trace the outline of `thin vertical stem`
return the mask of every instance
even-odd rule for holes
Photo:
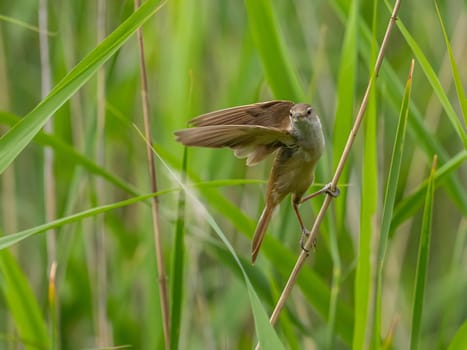
[[[41,97],[43,98],[48,95],[52,87],[52,83],[50,61],[48,31],[48,0],[40,0],[38,10],[39,34],[40,59],[41,65]],[[43,170],[44,182],[45,204],[45,217],[47,222],[52,221],[56,218],[56,194],[54,168],[54,153],[50,147],[44,147],[44,161]],[[49,312],[50,330],[53,348],[57,349],[59,344],[58,337],[59,304],[58,293],[54,292],[54,299],[49,299],[50,304]],[[52,229],[46,232],[47,255],[48,259],[48,269],[55,272],[56,270],[56,231]],[[53,122],[53,118],[49,118],[44,127],[45,132],[52,134],[54,130]],[[58,289],[54,280],[49,282],[53,284],[54,290]]]
[[[50,267],[49,275],[48,296],[49,311],[51,316],[51,339],[52,349],[59,349],[58,334],[58,323],[56,319],[58,315],[57,308],[57,280],[56,276],[57,264],[54,260]]]
[[[106,237],[104,218],[102,216],[95,218],[96,232],[94,248],[94,253],[96,264],[96,273],[97,321],[97,346],[102,347],[109,346],[111,341],[111,327],[107,318],[107,270]],[[105,169],[105,126],[106,122],[105,113],[105,97],[106,93],[105,82],[105,70],[102,66],[97,73],[97,121],[96,144],[95,155],[97,164]],[[97,28],[96,39],[99,44],[105,37],[105,18],[106,4],[105,0],[97,0],[97,11],[96,26]],[[106,189],[105,182],[99,177],[96,181],[96,187],[97,199],[100,203],[104,200]]]
[[[163,329],[166,349],[170,349],[170,321],[167,279],[162,246],[162,238],[160,229],[159,210],[159,204],[158,197],[156,196],[151,199],[151,209],[153,224],[153,231],[156,257],[160,299],[162,313]],[[156,193],[158,190],[154,154],[151,145],[153,144],[152,139],[151,126],[149,114],[148,86],[144,50],[144,46],[142,29],[140,27],[137,32],[138,43],[140,51],[140,65],[141,87],[142,110],[143,114],[145,134],[145,138],[148,142],[146,147],[148,170],[149,170],[151,191]],[[140,6],[140,0],[134,0],[135,9]]]
[[[51,74],[49,48],[48,31],[48,17],[47,0],[40,0],[38,12],[39,32],[40,59],[41,65],[41,97],[43,98],[48,95],[51,89]],[[45,146],[44,151],[44,176],[45,198],[45,211],[46,221],[50,221],[54,220],[56,216],[55,187],[55,179],[53,170],[54,162],[54,156],[51,148]],[[56,259],[56,243],[55,230],[49,230],[46,237],[47,242],[48,260],[48,264],[49,268]],[[43,128],[48,133],[53,133],[53,118],[50,118]]]
[[[378,75],[384,56],[385,50],[399,11],[401,0],[397,0],[388,24],[385,35],[378,54],[373,73],[369,80],[367,87],[345,147],[342,154],[331,182],[331,190],[336,189],[337,184],[349,155],[365,112],[368,103],[369,93],[375,80]],[[302,268],[314,241],[321,223],[333,197],[328,194],[325,199],[315,221],[307,240],[304,245],[304,249],[302,250],[283,290],[270,317],[270,322],[273,326],[276,323],[280,313],[285,305],[285,303],[289,296],[298,277],[299,273]],[[259,350],[259,343],[255,348]]]

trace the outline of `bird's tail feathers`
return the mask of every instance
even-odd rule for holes
[[[261,215],[259,220],[253,237],[252,244],[252,263],[254,263],[256,259],[263,240],[273,212],[274,210],[274,206],[270,206],[266,205]]]

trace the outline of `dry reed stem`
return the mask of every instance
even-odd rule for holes
[[[52,78],[49,48],[49,40],[47,32],[48,26],[48,0],[40,0],[38,11],[40,60],[41,70],[41,94],[42,98],[48,95],[52,86]],[[52,221],[56,219],[56,192],[54,168],[54,154],[51,148],[45,146],[44,151],[44,166],[43,170],[44,182],[45,204],[45,216],[47,221]],[[56,259],[56,235],[55,230],[47,230],[46,240],[47,246],[48,269],[51,265]],[[48,133],[52,134],[54,129],[53,118],[50,118],[44,126],[44,131]]]
[[[92,245],[94,249],[93,253],[96,265],[96,305],[97,311],[96,315],[97,329],[96,345],[99,347],[104,347],[110,344],[112,337],[112,327],[107,316],[107,291],[108,287],[107,278],[107,256],[106,229],[103,216],[95,217],[95,240]],[[97,125],[96,132],[95,155],[96,163],[105,168],[105,145],[104,138],[106,121],[105,104],[106,87],[105,80],[105,68],[101,66],[96,75],[96,94],[97,98],[96,113]],[[97,43],[101,42],[105,37],[105,22],[106,4],[105,0],[97,0],[96,27],[96,39]],[[106,185],[102,178],[96,178],[95,187],[98,202],[103,202],[106,194]]]
[[[153,231],[158,274],[158,279],[161,308],[162,312],[163,330],[165,342],[165,348],[170,350],[170,323],[169,306],[167,282],[167,276],[165,270],[165,266],[162,247],[162,238],[160,230],[159,209],[159,204],[158,197],[154,196],[151,200],[151,209],[153,225]],[[149,111],[148,88],[146,68],[144,54],[144,47],[142,29],[138,28],[137,35],[140,58],[141,91],[142,105],[146,144],[146,148],[148,167],[150,178],[151,191],[154,193],[158,191],[157,180],[155,165],[155,159],[152,147],[152,138]],[[135,10],[140,6],[140,0],[134,0]]]
[[[391,16],[378,54],[373,73],[369,80],[368,84],[345,147],[338,164],[334,175],[330,184],[332,190],[336,189],[338,181],[341,175],[361,123],[368,103],[369,93],[378,74],[384,57],[385,50],[399,11],[401,0],[397,0]],[[299,273],[308,255],[307,251],[311,249],[321,223],[333,197],[328,193],[319,212],[307,240],[304,245],[304,249],[302,250],[283,290],[270,317],[270,323],[274,326],[296,282]],[[256,349],[259,350],[259,344],[257,344]]]

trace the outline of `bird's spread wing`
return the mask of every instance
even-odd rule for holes
[[[191,125],[199,127],[201,126],[222,125],[256,125],[281,129],[287,129],[290,123],[289,114],[290,110],[294,103],[290,101],[275,100],[273,101],[263,102],[247,105],[230,108],[212,112],[202,115],[190,121]]]
[[[283,145],[292,145],[295,141],[288,131],[276,128],[253,125],[212,125],[180,130],[175,132],[178,141],[188,146],[196,146],[217,148],[224,147],[228,147],[232,149],[237,157],[248,157],[247,161],[247,165],[254,165]]]

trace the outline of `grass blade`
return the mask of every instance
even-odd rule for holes
[[[376,283],[376,287],[375,296],[376,300],[374,325],[372,331],[372,340],[373,348],[378,348],[381,332],[381,317],[382,279],[384,263],[390,228],[394,207],[397,185],[399,178],[400,171],[404,146],[409,109],[414,65],[414,60],[412,60],[409,74],[401,106],[399,121],[397,128],[392,155],[384,199],[381,230],[377,258]]]
[[[245,279],[247,286],[254,317],[255,325],[257,332],[258,337],[258,341],[262,349],[285,349],[278,336],[271,324],[270,324],[268,316],[263,307],[245,272]]]
[[[133,204],[143,201],[156,196],[171,192],[173,190],[166,190],[156,193],[146,194],[110,204],[100,206],[93,208],[68,216],[59,218],[59,219],[15,233],[0,237],[0,250],[10,247],[30,237],[61,226],[79,221],[85,218],[90,217]]]
[[[467,100],[459,72],[450,43],[439,8],[437,1],[435,0],[435,7],[445,41],[448,52],[453,76],[457,94],[459,102],[463,116],[464,121],[464,125],[467,125]]]
[[[448,350],[462,350],[465,348],[465,344],[467,344],[467,321],[465,321],[462,326],[458,329],[450,344],[448,348]]]
[[[195,202],[200,210],[201,208],[207,222],[227,248],[235,261],[242,274],[248,292],[250,303],[255,321],[255,325],[259,343],[263,345],[263,349],[285,349],[273,327],[270,323],[266,312],[260,301],[256,292],[254,289],[246,271],[241,262],[234,249],[227,238],[203,204],[197,199],[193,193],[189,191],[187,187],[177,180],[184,189],[187,196]],[[172,176],[176,176],[172,172]],[[167,164],[163,164],[167,167]]]
[[[0,251],[0,271],[1,281],[0,286],[9,311],[13,317],[17,331],[26,349],[30,350],[45,349],[50,349],[50,339],[48,333],[46,322],[43,318],[41,309],[25,275],[22,271],[18,263],[8,250]]]
[[[357,68],[358,36],[359,1],[352,1],[349,14],[347,19],[345,36],[343,42],[343,46],[340,59],[339,72],[337,86],[337,94],[336,119],[334,128],[333,145],[333,168],[335,168],[339,161],[347,141],[347,139],[353,123],[352,115],[354,110],[355,88],[356,84]],[[343,222],[345,214],[346,192],[348,191],[343,191],[341,200],[335,202],[338,231],[342,231]],[[349,171],[349,167],[345,167],[340,178],[340,183],[348,183]]]
[[[185,192],[181,191],[179,195],[177,213],[177,218],[175,228],[174,242],[171,277],[171,309],[170,313],[171,317],[170,333],[170,343],[172,349],[179,349],[179,344],[183,299],[183,278],[184,274],[185,246],[184,238],[185,228],[185,211],[186,203]],[[187,161],[187,148],[185,148],[183,156],[182,175],[181,181],[185,184]]]
[[[360,231],[356,272],[355,279],[355,306],[353,343],[352,348],[357,349],[367,348],[368,340],[370,296],[373,288],[373,281],[371,277],[372,271],[372,260],[371,255],[372,238],[375,234],[375,230],[374,219],[377,214],[378,194],[377,143],[377,113],[376,90],[374,87],[370,93],[370,98],[365,122],[364,147],[361,192]],[[377,1],[374,2],[373,32],[374,38],[372,42],[376,43],[375,37],[376,33],[375,27],[377,15]],[[372,47],[373,57],[370,67],[373,67],[376,60],[376,48],[374,44]]]
[[[410,348],[415,350],[419,347],[420,333],[422,319],[423,305],[425,290],[430,249],[431,230],[432,220],[435,174],[437,163],[437,158],[435,154],[426,193],[425,205],[422,220],[421,234],[420,237],[417,263],[415,281],[415,286],[412,305],[413,309],[412,318],[412,328],[410,340]]]
[[[78,213],[71,215],[28,229],[15,233],[0,237],[0,250],[10,247],[20,242],[25,239],[48,230],[79,221],[85,218],[105,213],[106,212],[144,201],[155,196],[158,196],[181,190],[178,188],[171,188],[152,193],[141,195],[125,200],[88,209]],[[224,181],[217,181],[194,184],[193,187],[198,187],[207,190],[212,187],[225,186],[245,183],[245,180],[228,180]]]
[[[295,100],[305,100],[303,90],[293,69],[291,64],[291,60],[287,57],[287,53],[284,41],[279,34],[277,21],[274,17],[272,6],[270,1],[264,0],[245,0],[245,5],[249,21],[249,25],[255,44],[260,56],[265,76],[267,81],[270,86],[275,98]]]
[[[395,208],[391,224],[391,231],[393,231],[406,220],[412,216],[416,210],[420,207],[423,200],[423,194],[426,193],[426,188],[428,185],[428,180],[420,185],[420,187],[413,193],[401,201]],[[435,174],[435,187],[440,186],[445,179],[462,165],[463,165],[467,157],[467,150],[462,150],[448,162],[438,169]]]

